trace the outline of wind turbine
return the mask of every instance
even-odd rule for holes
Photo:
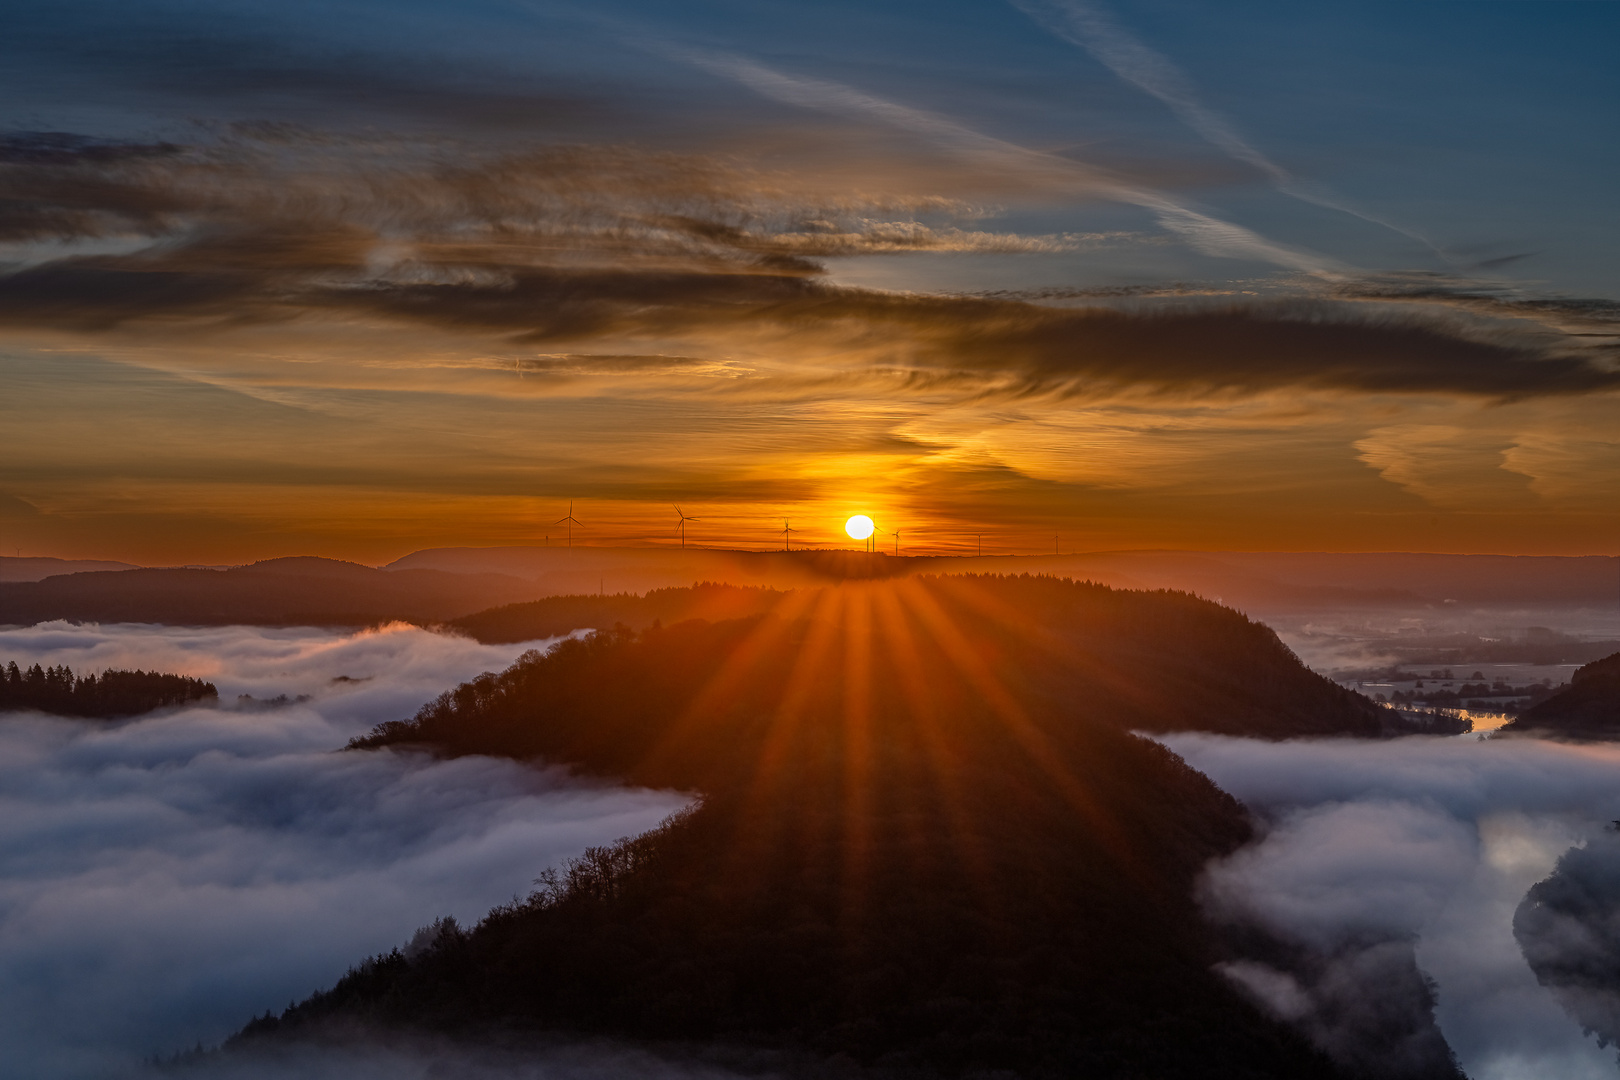
[[[895,556],[898,556],[898,544],[901,531],[897,530],[889,534],[894,538],[895,544],[894,552]]]
[[[790,533],[797,531],[790,528],[788,519],[784,519],[784,549],[790,551]]]
[[[696,521],[701,520],[694,517],[690,517],[685,514],[677,504],[675,507],[679,518],[679,527],[682,550],[685,546],[685,525],[687,521]]]
[[[580,524],[583,528],[583,523],[579,522],[572,514],[572,500],[570,500],[568,515],[553,524],[562,524],[567,523],[568,527],[568,546],[571,550],[571,532],[573,524]]]

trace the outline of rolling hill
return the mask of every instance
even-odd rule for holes
[[[541,875],[539,889],[467,930],[443,922],[410,949],[365,961],[330,990],[252,1024],[231,1044],[238,1049],[359,1026],[446,1032],[559,1031],[779,1053],[897,1075],[1307,1078],[1351,1075],[1253,1005],[1212,969],[1224,952],[1193,899],[1202,866],[1248,841],[1252,829],[1243,808],[1170,752],[1130,731],[1196,727],[1270,735],[1379,732],[1379,710],[1303,668],[1263,625],[1186,594],[1126,592],[1054,579],[965,577],[858,583],[788,594],[767,613],[575,638],[446,693],[411,720],[383,724],[355,748],[426,747],[443,754],[486,753],[568,763],[585,773],[700,793],[700,802],[659,829]],[[1427,1076],[1457,1076],[1445,1059]]]

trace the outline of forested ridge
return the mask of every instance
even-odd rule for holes
[[[181,675],[142,671],[112,670],[80,676],[64,665],[45,668],[37,664],[23,671],[13,660],[0,670],[0,710],[34,710],[65,716],[108,719],[139,715],[160,708],[217,698],[217,690],[211,683]]]
[[[718,621],[760,614],[774,609],[788,593],[774,589],[704,582],[688,587],[653,589],[642,595],[623,593],[603,595],[562,595],[487,609],[449,622],[449,627],[486,644],[507,644],[560,636],[577,630],[621,625],[640,631],[656,622],[670,624],[695,619]]]
[[[313,557],[286,557],[223,570],[194,568],[150,568],[65,574],[34,581],[0,583],[0,622],[27,625],[49,620],[162,623],[172,625],[275,625],[360,626],[399,620],[432,626],[513,599],[544,594],[533,582],[495,574],[458,574],[427,570],[384,571],[352,563]]]
[[[382,725],[356,747],[426,744],[443,753],[493,753],[570,763],[587,772],[701,794],[700,804],[649,834],[588,852],[470,930],[442,923],[425,943],[362,963],[329,991],[251,1025],[233,1041],[238,1048],[357,1023],[463,1033],[496,1027],[787,1050],[821,1061],[953,1077],[998,1071],[1026,1077],[1332,1077],[1345,1075],[1285,1026],[1267,1018],[1212,970],[1222,953],[1192,897],[1201,867],[1250,839],[1243,808],[1165,748],[1128,731],[1209,726],[1283,736],[1335,724],[1341,733],[1377,734],[1378,710],[1304,669],[1268,629],[1218,605],[1177,593],[1130,593],[1050,578],[944,578],[852,585],[797,595],[751,618],[610,631],[568,641],[449,692],[409,721]]]
[[[1573,673],[1568,687],[1528,709],[1501,730],[1507,733],[1532,732],[1536,734],[1566,735],[1578,738],[1607,739],[1620,738],[1620,653],[1586,664]]]
[[[676,630],[656,623],[639,632],[623,624],[592,639],[565,641],[546,655],[532,654],[501,674],[487,674],[442,695],[410,720],[383,724],[358,745],[423,741],[453,752],[546,757],[651,783],[691,784],[672,764],[688,731],[665,732],[666,716],[715,686],[721,671],[746,644],[744,676],[723,687],[727,706],[771,713],[797,658],[831,634],[864,634],[873,640],[873,663],[887,664],[888,693],[904,674],[906,649],[941,634],[958,653],[994,674],[1008,694],[1082,713],[1094,722],[1147,731],[1195,730],[1273,738],[1313,735],[1375,736],[1408,733],[1399,715],[1306,669],[1268,627],[1235,611],[1185,593],[1132,591],[1050,577],[972,576],[915,579],[788,592],[706,585],[647,594],[665,609],[721,611],[720,621],[697,620]],[[496,622],[581,607],[596,597],[563,597],[479,614]],[[659,761],[636,762],[627,757],[655,743]],[[765,610],[738,620],[727,613]]]

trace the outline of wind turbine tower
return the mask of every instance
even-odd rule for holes
[[[784,550],[791,551],[790,540],[790,534],[798,530],[791,529],[788,519],[784,519]]]
[[[569,501],[569,511],[566,517],[559,520],[553,524],[567,524],[568,528],[568,546],[571,550],[571,532],[573,524],[580,524],[583,528],[583,523],[578,521],[573,515],[572,510],[572,500]]]
[[[699,519],[685,515],[678,505],[674,506],[679,518],[679,529],[682,549],[684,550],[686,537],[685,532],[685,526],[687,521],[698,521]]]

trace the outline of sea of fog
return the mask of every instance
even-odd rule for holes
[[[1326,675],[1338,670],[1386,667],[1408,652],[1442,652],[1450,635],[1469,635],[1502,641],[1523,640],[1533,627],[1549,628],[1583,641],[1611,641],[1620,639],[1620,605],[1608,599],[1581,607],[1541,605],[1444,605],[1407,608],[1248,612],[1271,627],[1305,664]],[[1520,683],[1550,678],[1554,684],[1566,680],[1577,665],[1489,664],[1460,660],[1438,662],[1407,661],[1406,667],[1419,671],[1450,667],[1465,680],[1476,668],[1489,678],[1504,678]]]
[[[190,708],[112,724],[15,713],[0,715],[0,1072],[5,1080],[101,1078],[134,1072],[144,1058],[218,1041],[251,1018],[330,985],[359,959],[403,944],[419,927],[447,914],[467,923],[529,889],[539,871],[590,846],[645,830],[686,801],[679,794],[594,785],[505,761],[476,757],[444,762],[411,752],[336,753],[349,738],[384,720],[407,718],[425,701],[484,670],[501,670],[531,645],[492,646],[401,625],[359,633],[232,627],[74,626],[60,623],[0,631],[0,662],[67,664],[80,673],[114,667],[176,672],[212,680],[220,691],[219,707]],[[252,1075],[426,1076],[435,1054],[369,1050],[334,1059],[325,1073],[309,1060],[253,1069]],[[548,1064],[543,1076],[629,1075],[639,1070],[634,1059],[573,1054]],[[457,1063],[457,1075],[543,1075],[493,1060]],[[241,697],[306,699],[265,709]]]
[[[11,713],[0,719],[0,1079],[137,1076],[142,1058],[218,1041],[250,1018],[329,985],[357,960],[406,942],[416,929],[446,914],[468,923],[527,889],[540,870],[585,848],[648,828],[685,801],[677,794],[586,784],[563,774],[475,756],[446,762],[411,752],[337,753],[346,740],[382,720],[408,717],[421,703],[478,672],[504,668],[529,646],[486,646],[401,625],[362,633],[239,628],[50,625],[0,631],[0,659],[93,671],[113,667],[173,671],[213,680],[221,702],[112,724]],[[1574,847],[1620,868],[1620,835],[1604,830],[1620,813],[1620,748],[1470,737],[1268,742],[1181,733],[1162,740],[1254,810],[1263,824],[1258,842],[1209,868],[1201,896],[1210,915],[1228,925],[1257,927],[1326,961],[1306,971],[1277,968],[1270,957],[1235,961],[1222,970],[1261,1004],[1329,1044],[1360,1007],[1387,1002],[1391,971],[1413,960],[1437,985],[1439,1026],[1473,1080],[1594,1080],[1616,1075],[1615,1050],[1601,1048],[1536,980],[1513,933],[1514,914],[1528,890]],[[608,1045],[477,1049],[422,1043],[296,1050],[281,1059],[235,1059],[204,1071],[211,1077],[460,1077],[565,1080],[630,1076],[702,1080],[722,1073]]]
[[[1609,827],[1620,814],[1620,745],[1572,745],[1539,740],[1417,737],[1384,742],[1316,740],[1275,743],[1188,733],[1161,740],[1255,811],[1264,823],[1259,841],[1208,869],[1202,901],[1215,919],[1231,924],[1255,926],[1329,961],[1304,975],[1240,960],[1225,972],[1278,1015],[1291,1019],[1330,1045],[1338,1025],[1387,999],[1393,972],[1411,956],[1437,986],[1439,1026],[1472,1080],[1612,1080],[1617,1071],[1615,1047],[1604,1048],[1567,1013],[1554,993],[1538,983],[1514,934],[1514,915],[1530,887],[1550,874],[1561,856],[1576,847],[1620,875],[1620,841]],[[1558,938],[1535,942],[1540,950],[1588,950],[1610,932],[1617,897],[1593,896],[1589,926],[1572,919],[1550,929]],[[1619,969],[1599,992],[1613,1000],[1620,991]]]

